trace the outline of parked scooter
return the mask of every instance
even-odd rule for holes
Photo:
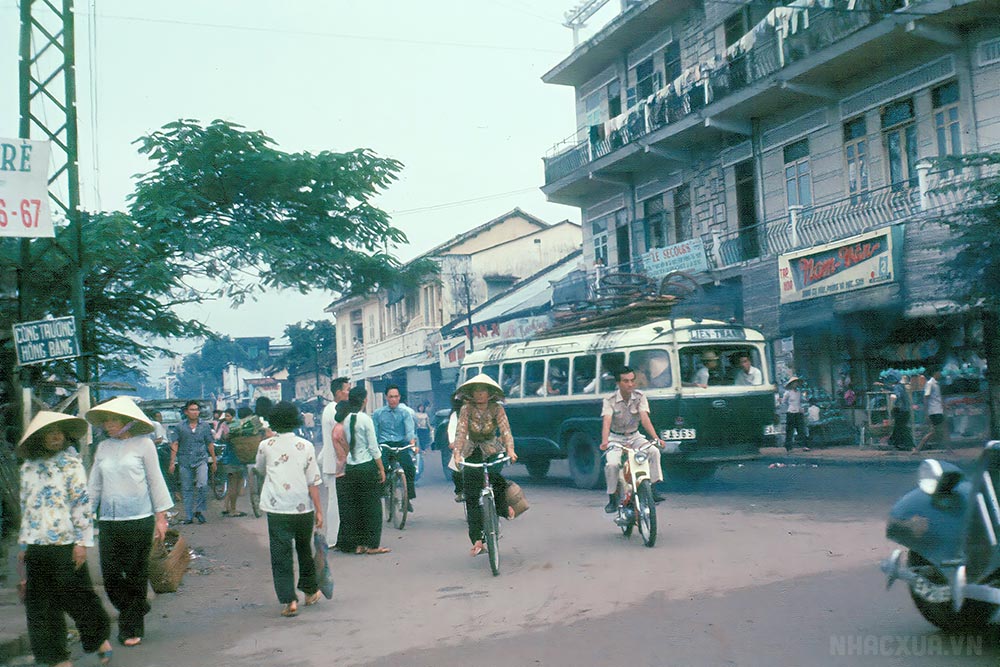
[[[944,630],[969,630],[1000,622],[1000,503],[997,489],[1000,484],[1000,441],[989,441],[978,461],[967,474],[954,465],[933,459],[924,460],[919,466],[918,487],[901,498],[891,509],[886,536],[906,549],[904,564],[904,549],[897,549],[880,565],[888,577],[887,588],[897,579],[906,580],[915,606],[927,621]]]
[[[652,547],[656,544],[657,528],[656,508],[653,497],[648,450],[656,445],[648,443],[635,449],[625,448],[616,443],[610,443],[607,452],[607,456],[622,456],[624,460],[619,468],[619,476],[617,490],[618,505],[614,520],[626,537],[630,538],[634,529],[637,525],[645,546]]]

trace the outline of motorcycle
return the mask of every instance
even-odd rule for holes
[[[640,535],[646,547],[653,547],[656,541],[657,529],[656,507],[653,496],[648,450],[656,445],[648,443],[637,448],[626,448],[616,443],[610,443],[607,456],[618,454],[624,458],[619,470],[617,493],[618,507],[613,520],[621,529],[626,538],[630,538],[634,528],[638,527]]]
[[[912,600],[923,617],[938,628],[948,631],[980,629],[989,624],[1000,623],[1000,505],[997,488],[1000,483],[1000,441],[989,441],[977,462],[967,474],[955,465],[928,458],[919,465],[918,487],[902,497],[891,510],[886,532],[888,538],[906,549],[896,549],[880,566],[887,577],[887,589],[898,579],[907,582]]]

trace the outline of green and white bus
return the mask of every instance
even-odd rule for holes
[[[459,383],[481,372],[493,377],[506,391],[505,403],[520,461],[525,463],[531,477],[545,478],[552,460],[567,458],[575,486],[591,489],[603,483],[600,443],[602,398],[616,390],[615,370],[627,365],[636,371],[637,387],[647,395],[652,423],[667,443],[662,459],[665,475],[690,479],[712,475],[719,463],[753,459],[775,433],[775,390],[765,339],[759,331],[732,323],[693,319],[665,319],[625,328],[545,334],[532,340],[498,345],[468,354],[462,362]],[[742,356],[757,372],[741,373]]]

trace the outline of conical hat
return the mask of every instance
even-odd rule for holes
[[[480,373],[459,386],[455,394],[459,394],[464,398],[471,398],[472,392],[477,384],[484,387],[489,391],[491,400],[499,400],[503,399],[505,395],[503,389],[491,377],[484,373]]]
[[[129,436],[148,434],[154,432],[155,428],[153,424],[135,403],[134,401],[127,397],[117,397],[91,408],[86,414],[86,420],[92,424],[99,425],[109,416],[124,418],[126,425],[130,422],[137,422],[128,430]]]
[[[27,452],[26,442],[33,436],[37,434],[43,429],[54,424],[59,424],[64,432],[71,438],[78,439],[85,435],[88,427],[87,421],[82,418],[63,413],[50,411],[40,411],[30,422],[18,444],[16,454],[23,459]]]

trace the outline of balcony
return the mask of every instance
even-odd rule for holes
[[[923,25],[932,17],[959,4],[992,4],[995,0],[962,0],[946,3],[941,0],[924,0],[904,5],[904,0],[828,0],[817,5],[817,0],[795,0],[794,6],[778,7],[720,57],[688,67],[680,76],[623,114],[591,129],[592,136],[583,142],[572,137],[559,144],[544,159],[545,185],[542,189],[550,200],[577,206],[618,192],[632,173],[663,168],[663,160],[684,165],[703,147],[718,146],[731,135],[750,135],[748,118],[762,117],[810,98],[831,101],[842,96],[838,91],[839,82],[869,72],[873,62],[883,62],[889,45],[897,53],[924,54],[935,48],[945,53],[954,34],[942,26]],[[975,13],[956,8],[953,23],[962,24]],[[924,18],[915,18],[914,7],[918,5]]]
[[[367,345],[365,349],[365,365],[368,370],[397,360],[425,354],[432,358],[434,350],[429,349],[430,341],[439,328],[431,326],[423,326],[413,328],[397,335],[392,335],[381,341]]]

